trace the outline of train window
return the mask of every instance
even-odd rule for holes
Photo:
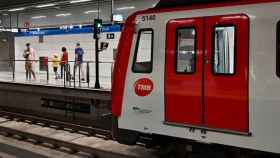
[[[196,32],[195,28],[179,28],[181,29],[177,29],[177,47],[176,54],[177,52],[176,59],[176,69],[177,73],[193,73],[195,72],[196,48]]]
[[[279,78],[280,76],[280,20],[277,24],[277,36],[276,34],[277,38],[277,45],[276,43],[277,47],[276,62],[276,73]]]
[[[213,70],[215,74],[221,74],[230,75],[234,74],[235,70],[235,27],[233,26],[228,26],[224,27],[215,27],[214,34],[214,57]]]
[[[132,67],[133,72],[138,73],[151,73],[152,71],[153,52],[153,30],[151,29],[143,29],[139,31],[137,40],[136,44],[134,60],[133,65],[133,69]]]

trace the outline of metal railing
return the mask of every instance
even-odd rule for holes
[[[46,60],[35,60],[31,61],[21,60],[0,60],[0,82],[10,82],[25,83],[27,82],[31,84],[41,84],[46,85],[44,84],[62,87],[77,88],[88,88],[93,89],[95,82],[95,61],[83,61],[83,63],[79,64],[74,61],[69,61],[62,67],[60,63],[57,69],[57,73],[54,72],[53,67],[53,62],[50,58]],[[114,62],[99,62],[100,66],[100,77],[101,87],[107,89],[111,89],[112,79],[112,74],[113,70]],[[32,63],[31,67],[37,79],[31,79],[31,73],[27,74],[26,70],[27,62]]]

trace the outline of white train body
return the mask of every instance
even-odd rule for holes
[[[205,5],[194,5],[185,8],[161,9],[152,9],[134,14],[127,21],[119,46],[119,54],[115,72],[113,90],[113,114],[117,120],[119,139],[126,133],[148,134],[166,136],[207,143],[212,143],[280,154],[280,104],[280,79],[277,75],[278,60],[276,60],[280,45],[277,41],[280,17],[280,1],[251,1],[233,2]],[[131,42],[128,33],[132,33]],[[138,51],[143,51],[142,56]],[[131,50],[125,53],[125,49]],[[125,55],[127,59],[127,66],[125,60]]]

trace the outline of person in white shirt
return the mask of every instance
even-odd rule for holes
[[[27,43],[26,45],[26,49],[23,54],[23,56],[25,59],[25,64],[26,76],[26,80],[31,80],[31,75],[32,75],[34,80],[36,80],[36,76],[34,71],[33,68],[33,64],[35,61],[35,50],[32,48],[31,47],[30,43]]]

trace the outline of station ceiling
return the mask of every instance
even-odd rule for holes
[[[0,0],[0,10],[3,9],[14,7],[21,6],[25,6],[44,3],[53,2],[66,1],[64,0]]]
[[[54,3],[58,3],[63,4],[63,3],[71,1],[72,0],[0,0],[0,11],[2,11],[6,9],[11,9],[19,7],[27,7],[36,5],[41,4]],[[89,3],[98,3],[98,2],[102,4],[102,3],[110,1],[109,2],[112,0],[91,0],[91,2],[86,2]],[[124,1],[122,0],[114,0],[115,2],[120,1]],[[130,1],[134,1],[132,0],[127,0]]]

